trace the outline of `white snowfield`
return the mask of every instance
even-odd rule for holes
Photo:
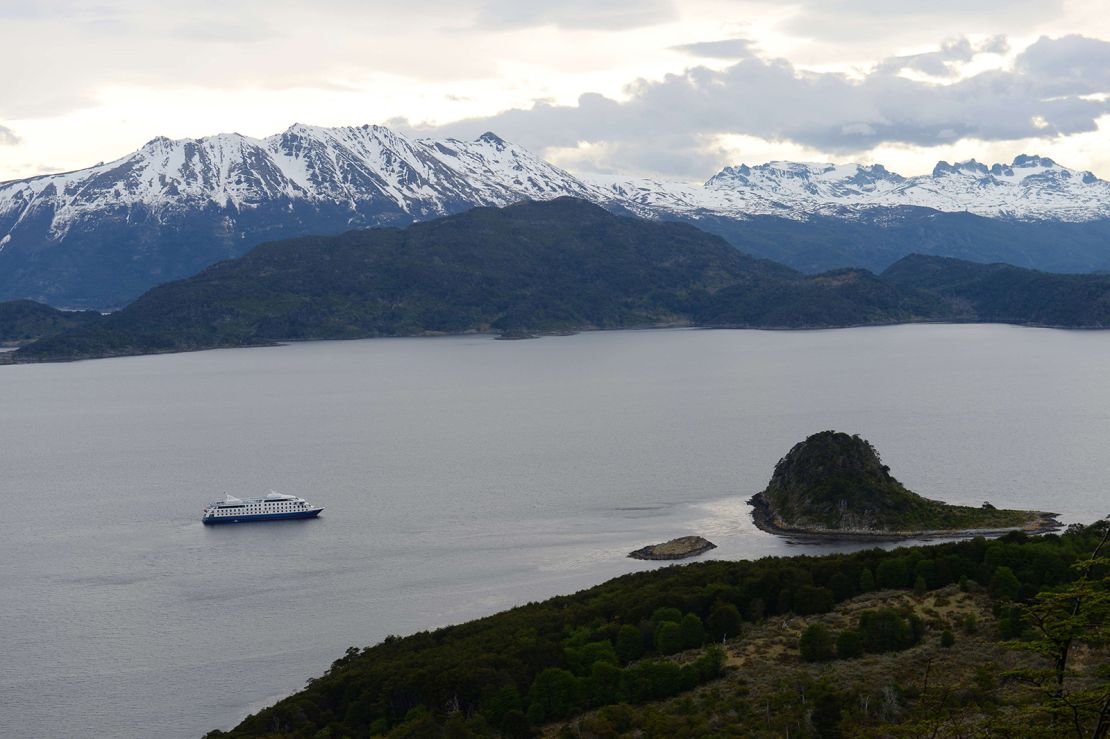
[[[154,139],[126,158],[82,170],[0,183],[0,240],[4,240],[31,214],[51,213],[50,238],[62,239],[74,221],[142,206],[155,217],[213,207],[242,212],[266,204],[335,203],[354,211],[367,204],[381,205],[422,220],[477,205],[500,206],[522,200],[575,196],[606,205],[619,205],[641,215],[718,215],[733,218],[772,215],[802,220],[816,214],[852,219],[875,208],[914,206],[1014,220],[1085,221],[1110,217],[1110,184],[1089,173],[1065,168],[1046,158],[1020,155],[1011,164],[939,163],[930,175],[903,177],[878,166],[775,162],[754,166],[727,167],[704,184],[617,176],[575,176],[488,132],[474,141],[410,138],[380,126],[327,128],[295,124],[284,132],[260,140],[232,133],[191,140]]]

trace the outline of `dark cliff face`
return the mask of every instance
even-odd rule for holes
[[[871,444],[858,436],[832,431],[823,431],[794,446],[777,465],[764,495],[775,516],[788,526],[862,530],[901,528],[907,514],[929,502],[908,490],[892,476]]]

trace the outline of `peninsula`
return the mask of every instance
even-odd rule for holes
[[[923,497],[909,490],[893,477],[871,444],[857,435],[823,430],[794,446],[776,466],[767,488],[750,499],[755,523],[762,530],[778,534],[802,534],[827,538],[857,538],[895,539],[1001,533],[1017,530],[1033,533],[1055,530],[1061,526],[1053,513],[999,509],[985,502],[982,507],[953,505]]]

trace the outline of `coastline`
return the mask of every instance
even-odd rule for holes
[[[1058,514],[1041,511],[1033,511],[1037,515],[1031,525],[995,528],[980,528],[937,530],[897,531],[837,530],[782,526],[776,522],[768,504],[760,492],[746,502],[752,507],[752,518],[757,528],[765,532],[782,536],[802,537],[822,541],[894,541],[986,537],[997,537],[1016,531],[1034,534],[1052,533],[1065,525],[1058,520]]]
[[[428,331],[410,334],[331,337],[292,338],[230,344],[219,344],[161,349],[150,351],[121,351],[95,354],[26,358],[18,355],[17,350],[34,342],[7,345],[0,353],[0,366],[64,363],[128,357],[189,353],[222,349],[239,349],[273,347],[291,344],[324,341],[356,341],[387,338],[429,338],[471,336],[487,336],[496,340],[513,341],[569,336],[584,333],[619,331],[644,331],[681,329],[694,330],[733,330],[783,332],[804,332],[919,325],[988,326],[992,325],[1051,330],[1089,332],[1110,331],[1110,327],[1057,324],[1044,324],[1017,321],[937,320],[909,320],[847,324],[784,326],[732,324],[702,324],[682,322],[606,327],[587,325],[571,328],[517,332],[502,332],[486,330],[467,330],[455,332],[442,332]]]

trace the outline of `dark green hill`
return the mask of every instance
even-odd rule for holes
[[[776,466],[767,488],[752,499],[757,523],[766,530],[830,534],[871,535],[906,535],[976,529],[1046,529],[1056,527],[1050,515],[1036,512],[955,506],[928,499],[910,491],[892,476],[871,444],[858,436],[832,431],[825,431],[813,435],[793,447]]]
[[[892,287],[926,289],[948,302],[954,311],[963,311],[970,319],[979,321],[1033,324],[1049,326],[1110,327],[1110,274],[1056,274],[1021,268],[1005,264],[981,264],[951,258],[916,255],[904,257],[882,273],[882,279]]]
[[[0,362],[47,361],[269,344],[285,340],[358,338],[476,332],[523,334],[585,329],[687,325],[766,328],[817,328],[927,321],[993,321],[1073,327],[1110,327],[1110,275],[1054,275],[998,265],[979,265],[936,257],[908,256],[879,276],[849,268],[811,276],[739,252],[721,239],[686,224],[617,216],[584,201],[564,198],[552,201],[521,203],[501,209],[482,208],[401,229],[388,228],[354,231],[331,237],[305,237],[261,245],[242,257],[217,264],[190,278],[163,284],[106,319],[47,338],[0,357]]]
[[[1107,531],[1106,521],[1057,536],[1031,537],[1016,532],[993,542],[981,537],[937,545],[828,555],[765,558],[757,561],[710,561],[629,574],[581,592],[523,606],[471,622],[402,637],[390,636],[376,646],[350,649],[301,690],[248,717],[230,731],[212,731],[208,737],[308,739],[312,737],[656,737],[814,737],[814,721],[833,726],[819,736],[922,736],[922,725],[938,736],[1057,736],[1050,693],[1004,694],[990,672],[1018,666],[1009,641],[1026,628],[1013,600],[1025,601],[1079,577],[1072,564],[1097,550]],[[837,639],[836,662],[803,663],[804,627],[817,622],[856,637],[857,649],[849,652]],[[1082,686],[1094,685],[1107,656],[1094,619],[1074,632],[1088,657],[1076,660],[1073,679]],[[1098,704],[1078,707],[1074,724],[1090,731],[1098,721]],[[821,718],[830,688],[815,681],[834,670],[834,718]],[[944,649],[937,644],[944,629],[956,630],[958,649]],[[896,710],[856,710],[856,706],[881,706],[883,693]],[[936,731],[935,714],[951,719],[952,731]],[[1081,615],[1098,614],[1099,601],[1092,599]],[[990,584],[993,605],[977,583]],[[920,580],[926,592],[910,596]]]
[[[566,198],[548,202],[518,204],[502,209],[483,208],[402,229],[357,230],[334,237],[307,237],[262,245],[241,258],[214,265],[194,277],[160,286],[97,326],[39,342],[18,352],[17,361],[66,359],[263,344],[283,340],[415,335],[475,331],[532,332],[695,323],[773,326],[824,326],[901,320],[914,317],[908,313],[895,316],[867,307],[856,311],[848,280],[807,278],[783,266],[744,255],[719,238],[685,224],[652,222],[613,215],[584,201]],[[805,300],[808,309],[792,311],[792,302]]]
[[[103,319],[99,313],[92,311],[62,311],[41,303],[29,300],[16,300],[0,303],[0,345],[22,344],[41,338],[55,335],[76,327],[89,325]]]

